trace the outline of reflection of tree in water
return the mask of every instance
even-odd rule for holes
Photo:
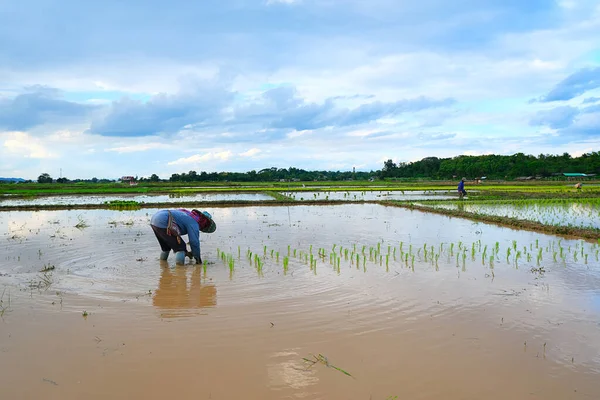
[[[198,314],[202,308],[212,307],[216,306],[216,287],[212,284],[201,284],[201,267],[199,266],[191,269],[179,267],[173,269],[163,265],[158,287],[153,298],[153,305],[161,310],[161,317],[166,318],[172,318],[186,316],[193,314]]]

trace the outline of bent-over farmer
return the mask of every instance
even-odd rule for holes
[[[199,238],[200,232],[207,233],[213,233],[216,229],[216,225],[212,218],[211,214],[205,211],[201,212],[195,209],[190,211],[186,209],[175,209],[171,210],[161,210],[155,213],[151,219],[151,226],[161,247],[160,259],[165,261],[168,257],[172,249],[175,254],[176,264],[185,264],[185,256],[195,259],[198,264],[202,263]],[[188,235],[191,251],[188,253],[186,243],[181,236]]]

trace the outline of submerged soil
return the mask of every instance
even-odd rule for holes
[[[600,268],[597,245],[405,209],[368,204],[330,206],[251,207],[210,209],[217,222],[217,232],[201,237],[204,266],[175,266],[172,254],[167,262],[158,261],[158,244],[147,224],[154,210],[120,212],[105,210],[0,212],[0,308],[0,382],[3,399],[119,399],[168,397],[187,399],[397,399],[592,399],[600,397]],[[302,358],[312,359],[311,355],[327,357],[311,366]],[[229,256],[236,262],[232,271],[220,256]],[[283,268],[283,257],[289,254],[289,267]],[[262,267],[257,269],[254,257],[261,257]],[[311,267],[307,261],[311,253],[316,261]],[[358,254],[360,263],[349,260]]]

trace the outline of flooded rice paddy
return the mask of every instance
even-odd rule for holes
[[[249,201],[265,201],[274,200],[273,197],[263,193],[199,193],[197,194],[176,194],[154,195],[70,195],[43,196],[24,198],[13,198],[10,196],[0,197],[0,206],[41,206],[64,205],[103,204],[112,201],[135,201],[139,203],[167,203],[198,202]]]
[[[326,200],[363,201],[403,200],[417,200],[434,199],[439,200],[456,199],[457,195],[454,191],[440,190],[420,191],[416,190],[412,191],[394,191],[386,190],[376,191],[373,190],[369,191],[316,191],[282,192],[282,194],[291,198],[297,201]]]
[[[458,210],[473,213],[513,218],[540,222],[547,225],[600,229],[600,206],[597,202],[589,203],[579,201],[565,202],[561,202],[560,204],[527,202],[523,204],[511,203],[497,204],[471,203],[466,202],[436,203],[428,206],[441,209]]]
[[[350,204],[333,206],[210,208],[219,226],[213,235],[201,235],[203,265],[175,266],[173,254],[166,263],[158,260],[159,246],[147,223],[155,210],[122,211],[94,210],[0,212],[0,382],[3,398],[100,399],[160,398],[237,399],[590,399],[600,398],[600,247],[594,243],[493,226],[465,220],[373,204]]]

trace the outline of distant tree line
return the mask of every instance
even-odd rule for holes
[[[530,176],[546,178],[568,172],[573,172],[600,175],[600,152],[591,152],[575,158],[566,153],[559,155],[543,155],[536,156],[519,153],[509,156],[497,155],[467,156],[463,155],[451,158],[428,157],[416,162],[402,163],[397,164],[390,160],[385,161],[382,170],[369,172],[359,171],[311,171],[291,167],[286,169],[273,167],[245,172],[200,172],[192,171],[172,174],[168,181],[173,182],[259,182],[288,181],[325,181],[366,180],[376,177],[384,179],[391,178],[453,179],[457,177],[477,178],[485,176],[490,179],[511,179]],[[47,173],[43,173],[37,179],[37,183],[79,183],[106,183],[115,182],[114,180],[93,178],[72,180],[62,177],[55,180]],[[148,177],[134,177],[137,182],[157,182],[164,181],[155,173]]]
[[[95,177],[88,179],[73,179],[71,180],[65,177],[61,177],[56,179],[53,179],[50,174],[46,173],[41,173],[37,179],[37,183],[107,183],[114,182],[114,180],[106,179],[99,179]],[[25,180],[24,183],[31,183],[31,180]]]
[[[600,152],[593,152],[574,158],[567,153],[560,155],[542,155],[536,156],[519,153],[510,156],[494,155],[472,156],[460,156],[449,158],[428,157],[416,162],[394,164],[393,160],[387,160],[378,175],[382,178],[418,178],[449,179],[457,177],[466,177],[470,178],[485,177],[493,179],[511,179],[532,176],[545,178],[564,173],[575,173],[600,174]]]
[[[257,171],[253,170],[248,172],[216,172],[208,173],[203,171],[198,174],[195,170],[187,173],[173,174],[168,181],[177,182],[220,181],[241,182],[269,182],[282,180],[287,181],[295,180],[300,181],[313,181],[317,180],[326,181],[336,181],[353,179],[358,180],[365,180],[377,175],[377,172],[372,172],[332,171],[309,171],[292,167],[288,169],[272,167]]]

